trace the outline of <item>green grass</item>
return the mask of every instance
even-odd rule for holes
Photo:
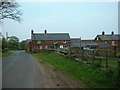
[[[108,59],[108,66],[115,67],[117,67],[117,60]],[[88,62],[86,61],[91,61],[92,63],[92,59],[93,60],[95,64],[101,63],[100,62],[100,60],[98,59],[94,59],[94,60],[91,58],[85,58],[84,62],[85,61]],[[106,65],[106,60],[102,60],[101,65],[105,65],[104,66]]]
[[[110,60],[109,58],[108,63],[108,65],[113,67],[117,67],[117,60]],[[102,64],[106,64],[106,60],[102,60]]]
[[[6,52],[2,52],[2,57],[8,56],[9,55],[13,53],[10,51]]]
[[[89,65],[81,64],[77,62],[70,60],[64,57],[54,53],[49,52],[46,52],[42,53],[37,53],[32,55],[36,57],[39,59],[40,63],[48,62],[49,64],[53,65],[53,66],[56,70],[65,71],[69,76],[74,77],[77,79],[82,81],[87,87],[92,88],[111,88],[116,87],[117,75],[117,70],[113,68],[113,69],[108,68],[106,69],[101,69],[101,68],[94,65]]]
[[[2,56],[2,52],[0,52],[0,59]]]

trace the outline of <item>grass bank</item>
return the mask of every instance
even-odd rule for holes
[[[3,52],[1,53],[2,57],[8,56],[9,55],[13,53],[10,51],[7,52]],[[1,56],[0,55],[0,57],[1,57]]]
[[[81,64],[79,63],[68,59],[55,53],[47,52],[43,52],[45,53],[37,53],[32,55],[36,57],[39,59],[40,63],[48,62],[49,64],[53,65],[53,67],[57,70],[63,71],[67,72],[69,76],[72,76],[79,80],[82,80],[85,85],[90,88],[112,88],[116,87],[117,77],[117,70],[113,68],[112,69],[110,68],[104,69],[102,68],[101,70],[101,68],[94,65],[89,65]]]

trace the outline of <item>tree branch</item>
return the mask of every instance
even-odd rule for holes
[[[0,13],[2,16],[1,15],[0,20],[7,18],[18,21],[19,23],[21,20],[20,15],[21,17],[22,13],[18,8],[21,6],[17,3],[15,2],[0,2]]]

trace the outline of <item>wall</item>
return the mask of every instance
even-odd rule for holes
[[[32,41],[31,44],[31,50],[34,52],[43,52],[52,47],[52,46],[56,46],[58,48],[59,45],[64,45],[69,46],[70,44],[70,40],[66,40],[66,43],[63,42],[63,40],[59,40],[55,41],[57,42],[55,45],[54,41],[50,40],[46,40],[48,41],[40,41],[40,43],[36,43],[39,41]],[[41,47],[42,45],[42,49]],[[46,47],[47,47],[47,48],[46,49]]]

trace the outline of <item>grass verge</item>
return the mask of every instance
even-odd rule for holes
[[[2,52],[0,52],[0,59],[2,56]]]
[[[49,52],[46,52],[42,53],[37,53],[32,55],[36,57],[39,59],[40,63],[48,62],[49,64],[53,65],[53,67],[57,70],[63,71],[67,72],[69,76],[72,76],[79,80],[82,80],[87,87],[92,88],[115,88],[117,84],[117,70],[113,68],[104,68],[104,69],[94,65],[89,65],[81,64],[77,62],[70,60],[64,57],[52,52],[53,53]]]
[[[2,58],[3,57],[7,56],[13,53],[10,51],[7,52],[2,52],[1,56],[2,54]]]

